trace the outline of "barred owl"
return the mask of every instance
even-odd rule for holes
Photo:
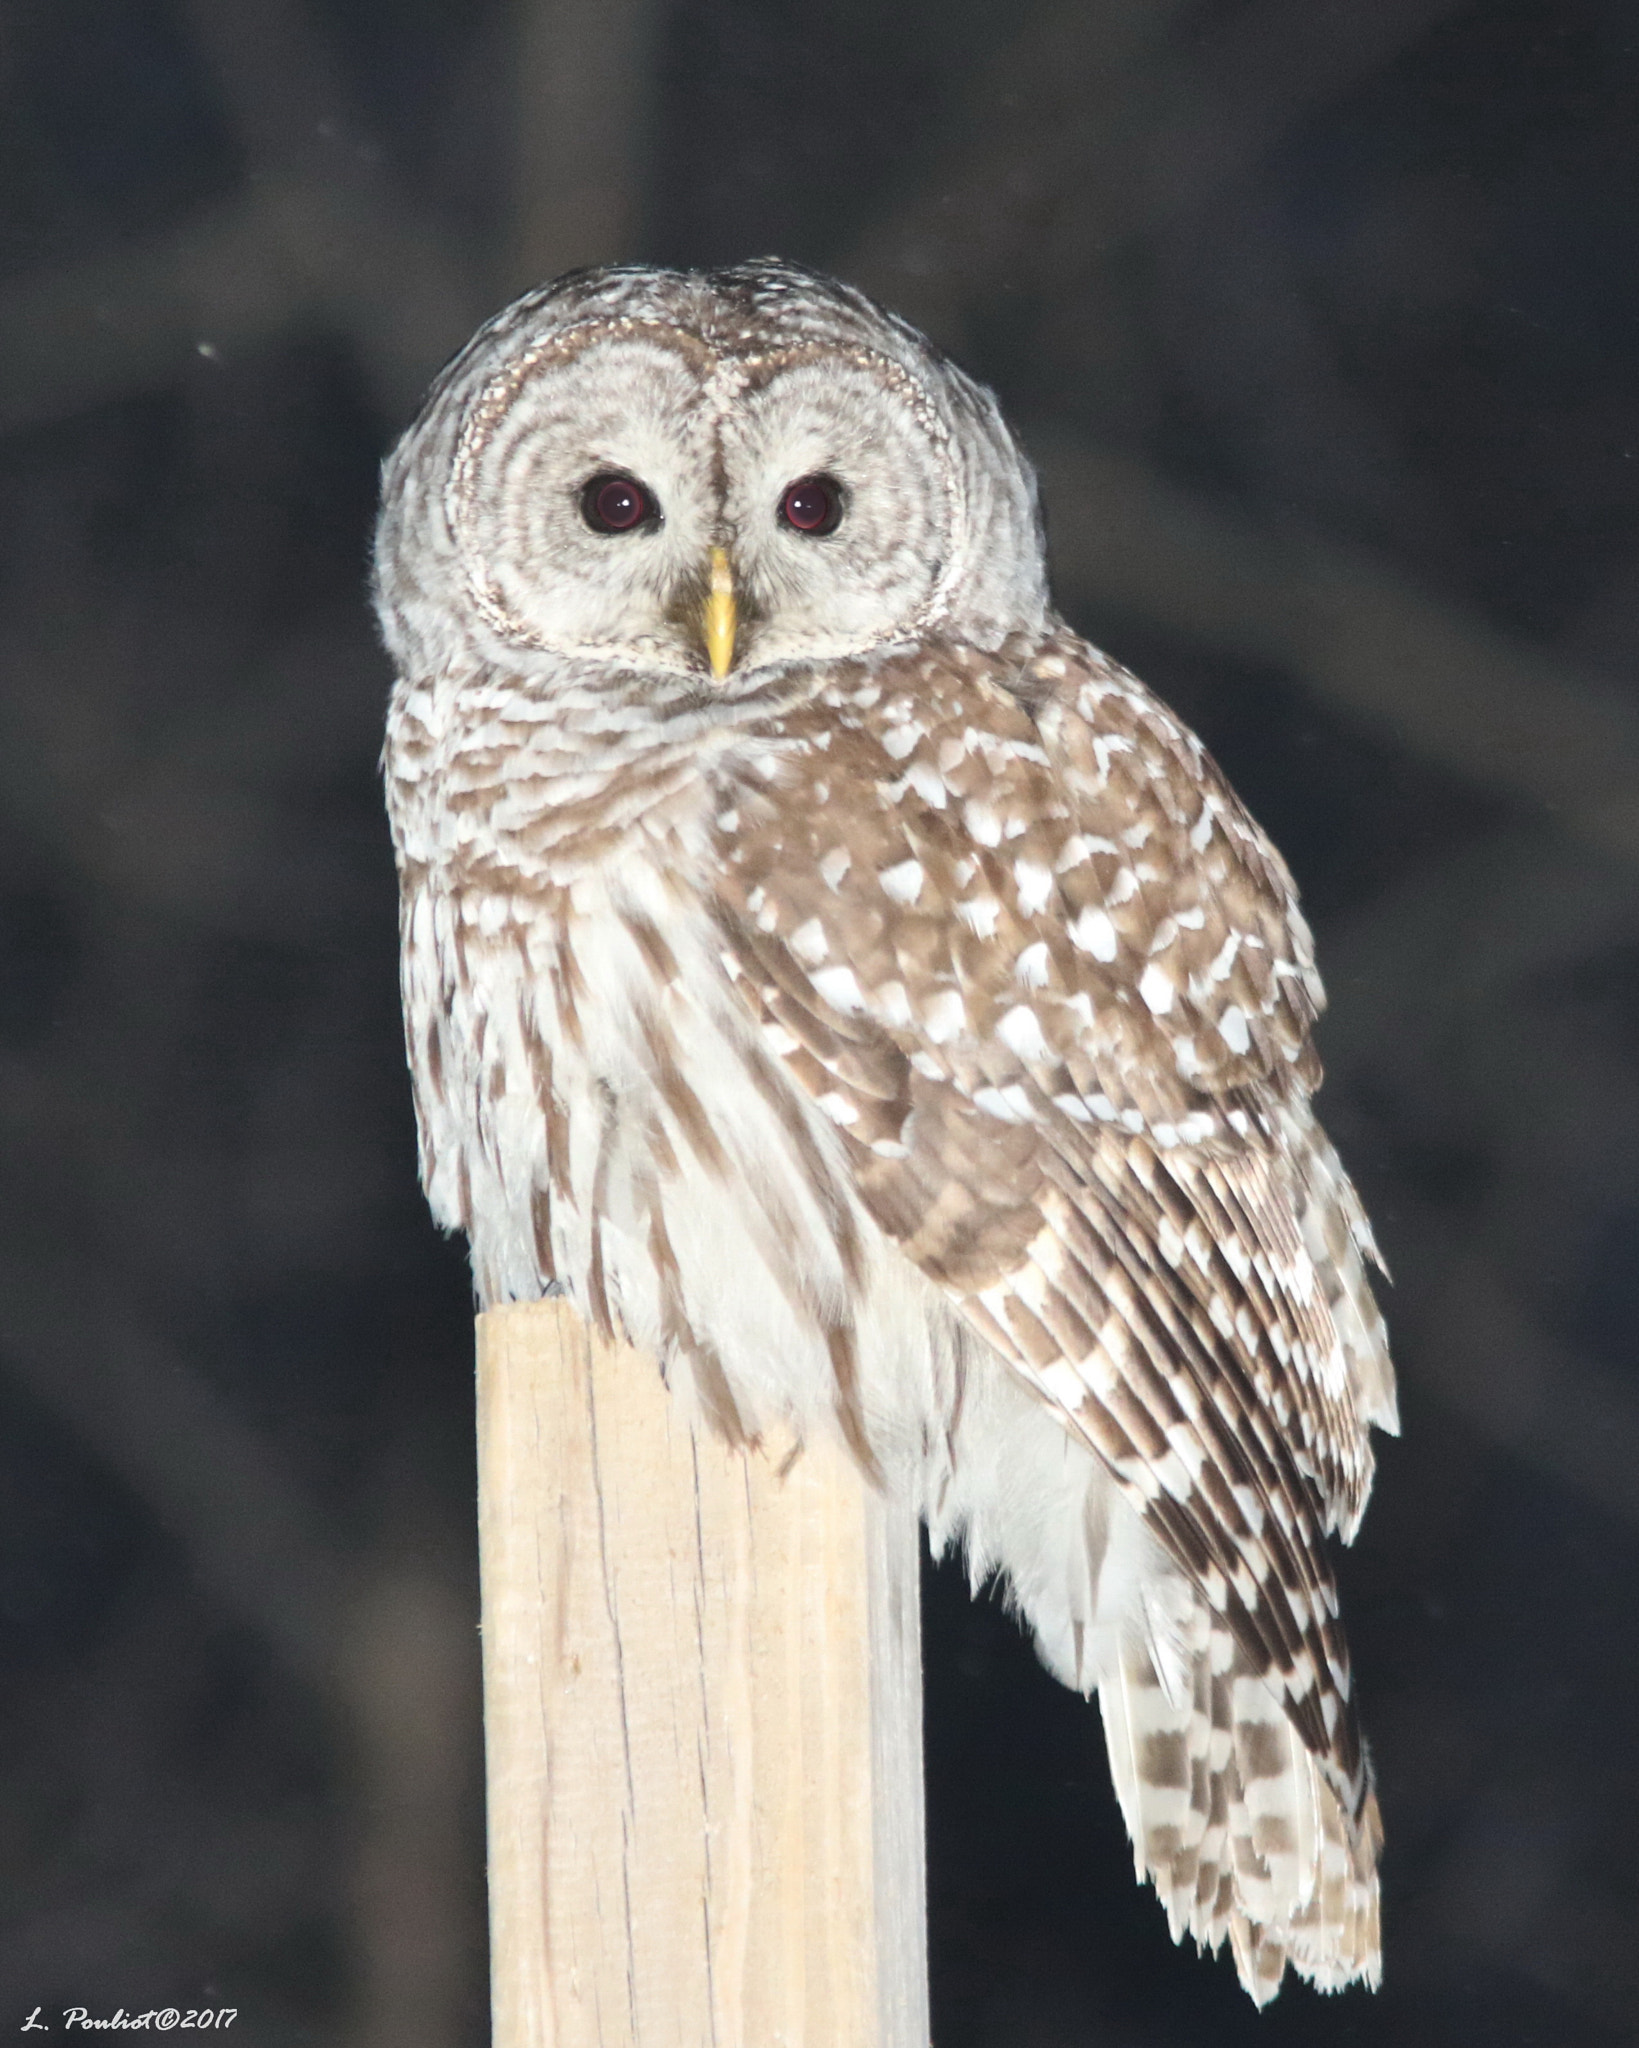
[[[1324,1989],[1379,1980],[1376,1805],[1359,1731],[1326,1536],[1354,1534],[1373,1477],[1369,1427],[1396,1428],[1394,1381],[1365,1267],[1377,1256],[1361,1205],[1311,1110],[1321,988],[1288,871],[1195,738],[1137,680],[1067,629],[1050,608],[1033,476],[991,398],[905,325],[839,284],[772,261],[702,275],[631,269],[571,274],[503,311],[450,366],[386,467],[376,602],[397,671],[384,764],[402,888],[403,990],[425,1186],[437,1220],[467,1233],[482,1303],[567,1292],[603,1330],[622,1329],[734,1441],[771,1424],[841,1432],[872,1479],[915,1501],[937,1550],[962,1543],[974,1585],[999,1573],[1053,1674],[1101,1704],[1111,1773],[1136,1854],[1179,1936],[1231,1947],[1245,1989],[1264,2002],[1290,1964]]]

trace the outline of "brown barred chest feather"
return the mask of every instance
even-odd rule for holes
[[[863,1457],[873,1456],[862,1417],[848,1299],[863,1281],[861,1223],[833,1134],[793,1088],[751,1027],[720,963],[713,921],[679,901],[675,876],[628,861],[622,890],[608,891],[518,890],[501,899],[468,891],[436,892],[407,919],[406,992],[430,1023],[411,1045],[429,1191],[444,1221],[469,1230],[481,1299],[525,1298],[563,1283],[600,1323],[690,1362],[711,1415],[735,1438],[754,1433],[778,1412],[811,1423],[831,1408]],[[711,1324],[723,1312],[712,1291],[745,1280],[742,1244],[749,1235],[759,1255],[761,1323],[787,1336],[771,1353],[802,1353],[789,1334],[806,1332],[809,1370],[753,1372],[742,1395],[732,1390]]]

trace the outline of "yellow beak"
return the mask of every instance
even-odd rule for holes
[[[705,645],[714,679],[720,681],[726,676],[732,664],[737,626],[737,610],[731,565],[727,551],[719,546],[711,550],[709,593],[705,601],[703,625]]]

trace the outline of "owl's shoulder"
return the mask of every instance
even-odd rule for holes
[[[838,665],[778,721],[762,768],[726,807],[725,880],[765,928],[798,931],[832,960],[881,960],[883,978],[948,980],[963,988],[970,1017],[1006,1009],[1006,989],[1024,983],[1038,1008],[1052,1008],[1052,990],[1145,1040],[1183,1082],[1215,1092],[1266,1077],[1310,1088],[1319,1076],[1308,1034],[1324,999],[1290,873],[1196,737],[1142,682],[1064,629],[990,650],[937,641],[875,662]]]
[[[1172,843],[1182,866],[1187,852],[1202,852],[1221,835],[1227,859],[1247,872],[1248,881],[1283,907],[1296,908],[1297,889],[1284,859],[1245,806],[1201,738],[1140,678],[1085,639],[1060,625],[1020,653],[1014,690],[1028,706],[1046,743],[1086,806],[1128,811],[1130,835],[1142,821],[1157,841]]]

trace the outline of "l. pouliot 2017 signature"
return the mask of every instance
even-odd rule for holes
[[[225,2007],[182,2008],[170,2007],[150,2009],[133,2013],[121,2007],[108,2017],[94,2017],[86,2006],[72,2006],[62,2010],[60,2024],[63,2031],[141,2031],[164,2032],[229,2028],[238,2016],[238,2009]],[[55,2031],[54,2023],[43,2018],[44,2007],[37,2006],[22,2023],[19,2032]]]

